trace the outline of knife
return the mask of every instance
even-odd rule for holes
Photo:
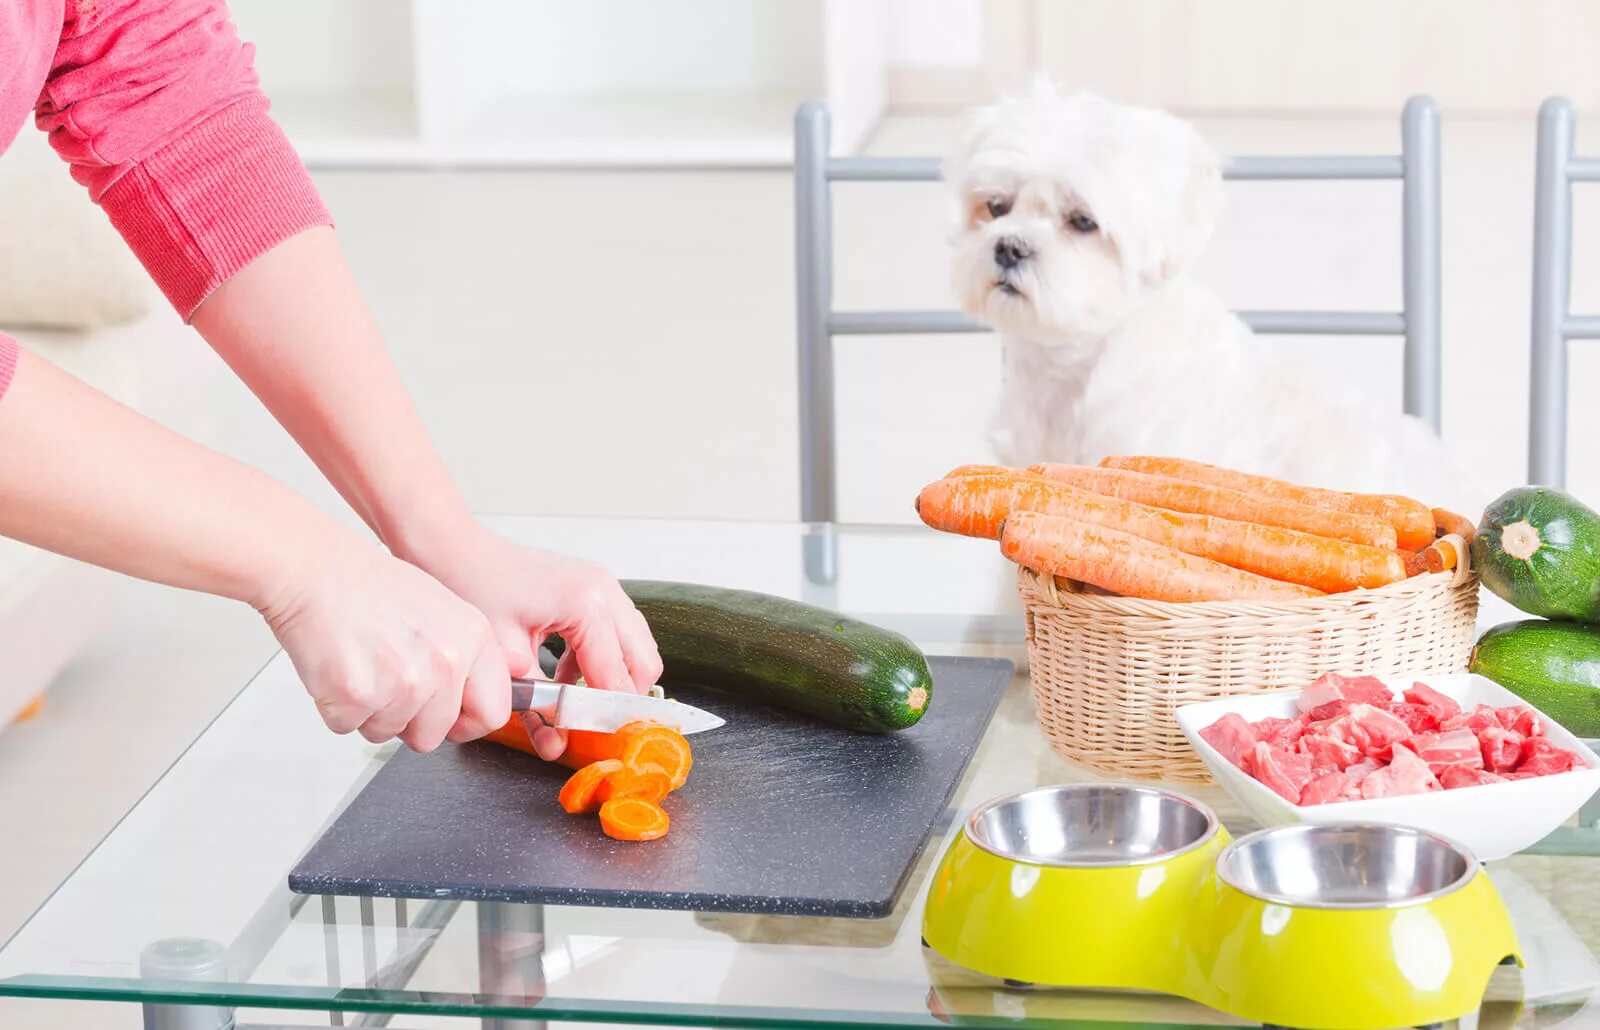
[[[717,728],[725,724],[725,720],[711,713],[687,704],[659,697],[608,691],[575,684],[564,684],[542,679],[512,679],[512,711],[536,714],[549,725],[564,729],[611,733],[633,722],[650,722],[665,726],[687,735]]]

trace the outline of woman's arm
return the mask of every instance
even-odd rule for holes
[[[425,751],[447,737],[466,740],[501,725],[508,716],[508,674],[485,617],[424,573],[387,555],[273,479],[167,430],[24,351],[0,406],[0,534],[131,575],[241,600],[260,610],[293,660],[326,723],[338,733],[357,729],[374,742],[397,736]]]
[[[609,689],[642,690],[654,683],[662,667],[647,626],[612,576],[595,566],[516,546],[490,533],[469,517],[460,496],[415,411],[330,229],[314,228],[285,241],[230,278],[197,309],[191,321],[290,432],[344,496],[395,553],[419,565],[486,613],[500,638],[514,674],[532,669],[534,648],[548,633],[559,632],[573,648],[567,671],[581,672],[590,684]]]

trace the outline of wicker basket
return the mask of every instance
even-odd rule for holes
[[[1464,566],[1451,572],[1419,575],[1381,588],[1286,602],[1173,604],[1088,592],[1068,581],[1020,570],[1019,585],[1026,612],[1031,681],[1041,726],[1054,751],[1103,776],[1199,783],[1210,779],[1176,723],[1174,710],[1189,703],[1305,685],[1326,671],[1392,674],[1413,671],[1459,671],[1466,668],[1475,637],[1477,578]]]

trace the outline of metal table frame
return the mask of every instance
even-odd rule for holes
[[[1531,309],[1529,461],[1528,482],[1562,488],[1566,481],[1568,422],[1568,341],[1600,338],[1600,316],[1569,313],[1572,257],[1572,183],[1600,181],[1600,159],[1574,156],[1575,117],[1572,103],[1564,97],[1551,97],[1541,105],[1538,122],[1533,249],[1533,276]]]
[[[844,335],[985,332],[988,328],[955,311],[836,311],[833,307],[833,246],[830,188],[833,182],[928,182],[942,177],[938,159],[926,157],[833,157],[830,153],[831,119],[826,105],[815,100],[802,105],[795,115],[795,186],[800,476],[800,519],[825,524],[837,521],[833,338]],[[1405,104],[1401,119],[1402,153],[1382,156],[1248,156],[1229,159],[1223,177],[1237,181],[1397,179],[1402,181],[1402,312],[1257,311],[1239,313],[1256,332],[1292,335],[1387,335],[1404,337],[1404,410],[1439,428],[1441,413],[1441,224],[1440,117],[1432,98],[1415,95]],[[825,544],[808,550],[808,569],[817,583],[832,582],[832,557]]]

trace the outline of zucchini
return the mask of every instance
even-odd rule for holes
[[[1495,626],[1484,634],[1475,648],[1468,669],[1496,681],[1580,737],[1600,737],[1600,627],[1569,622],[1527,620]]]
[[[1473,563],[1484,586],[1523,611],[1548,618],[1600,622],[1600,515],[1562,491],[1540,487],[1521,487],[1506,492],[1486,509],[1472,548]]]
[[[663,683],[709,687],[808,715],[847,729],[876,734],[902,729],[918,723],[931,701],[932,679],[923,653],[905,637],[817,607],[761,593],[674,582],[631,580],[621,584],[651,627],[664,663]]]

